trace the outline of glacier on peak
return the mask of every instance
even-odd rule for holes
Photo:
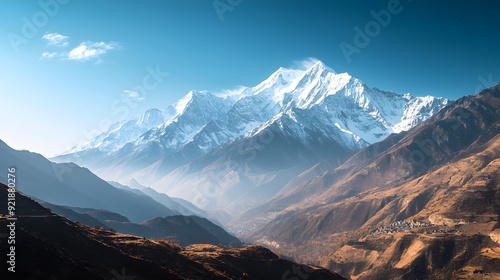
[[[289,69],[281,67],[265,80],[253,87],[242,87],[216,95],[206,91],[191,91],[173,104],[163,109],[149,109],[141,117],[114,124],[105,132],[86,142],[78,145],[54,160],[61,161],[71,160],[70,154],[78,154],[82,160],[79,164],[100,169],[115,168],[140,162],[140,167],[133,167],[128,171],[157,170],[168,162],[185,162],[199,157],[225,144],[238,139],[250,138],[271,127],[307,146],[316,141],[319,136],[353,151],[382,140],[390,134],[407,130],[427,119],[447,104],[447,99],[429,96],[423,97],[416,97],[408,93],[404,95],[369,87],[360,80],[346,73],[337,73],[319,60],[306,70]],[[109,180],[121,180],[112,176]]]

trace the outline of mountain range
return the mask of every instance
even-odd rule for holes
[[[150,219],[141,223],[133,223],[128,218],[116,213],[107,210],[56,205],[41,201],[37,201],[43,206],[47,208],[54,213],[61,215],[74,222],[78,222],[88,226],[106,229],[126,234],[132,234],[138,236],[160,240],[164,240],[184,246],[195,244],[207,244],[228,246],[235,247],[243,247],[243,244],[235,237],[228,233],[221,227],[204,218],[196,216],[190,216],[176,215],[164,217],[158,217]]]
[[[327,162],[319,164],[301,174],[268,202],[243,214],[262,222],[245,235],[247,240],[266,245],[274,250],[306,262],[313,262],[358,279],[451,279],[455,277],[464,277],[456,279],[497,279],[500,275],[500,246],[499,242],[500,188],[500,84],[473,96],[467,96],[451,103],[424,122],[410,130],[389,136],[384,140],[363,149],[335,168],[325,169]]]
[[[12,167],[16,167],[18,177],[22,179],[17,189],[33,198],[58,205],[66,205],[78,207],[101,209],[106,209],[120,214],[135,222],[141,222],[156,217],[174,215],[179,213],[168,208],[162,204],[147,196],[116,188],[92,173],[92,172],[73,163],[64,163],[60,164],[51,162],[39,154],[26,151],[21,151],[10,148],[7,144],[0,140],[0,168],[6,169]],[[6,182],[5,178],[1,177],[2,182]]]
[[[16,170],[16,175],[21,179],[16,189],[36,200],[56,213],[62,215],[71,220],[92,227],[96,226],[151,238],[175,241],[178,244],[186,245],[202,243],[218,245],[220,244],[241,247],[242,243],[223,229],[218,221],[213,219],[207,220],[207,213],[188,202],[177,198],[173,198],[140,185],[136,182],[130,182],[134,188],[116,183],[104,181],[88,170],[71,163],[58,164],[51,162],[38,154],[25,151],[14,150],[0,140],[0,166],[6,170],[14,166]],[[2,176],[1,181],[7,182]]]
[[[192,91],[167,109],[151,109],[139,118],[115,124],[106,132],[53,159],[60,162],[74,161],[103,176],[106,181],[74,163],[54,163],[35,153],[13,150],[0,140],[0,168],[16,167],[20,180],[18,197],[22,224],[21,236],[30,241],[20,246],[31,269],[27,275],[49,277],[53,271],[73,276],[74,270],[89,277],[109,275],[118,264],[147,279],[159,274],[171,278],[204,279],[296,279],[343,279],[339,275],[317,267],[300,265],[277,256],[262,247],[246,245],[225,231],[224,226],[246,243],[264,245],[286,258],[331,269],[350,279],[499,279],[500,272],[500,85],[451,102],[443,98],[402,95],[369,87],[346,73],[338,74],[320,62],[305,70],[280,69],[254,88],[244,88],[231,96],[218,96],[205,91]],[[39,263],[29,251],[52,257]],[[0,193],[7,193],[6,186],[0,183]],[[5,213],[0,218],[0,223],[7,223]],[[55,263],[64,266],[51,270]]]
[[[175,103],[164,109],[150,109],[141,117],[112,125],[106,132],[52,159],[58,162],[74,162],[89,168],[103,178],[126,184],[131,179],[165,194],[182,198],[228,222],[244,211],[260,205],[275,195],[293,178],[317,163],[329,159],[332,164],[338,164],[360,149],[384,139],[391,134],[408,130],[433,115],[448,103],[448,99],[433,97],[416,97],[409,94],[398,94],[369,87],[360,80],[345,73],[338,74],[318,60],[310,69],[300,70],[280,68],[267,79],[255,87],[243,89],[231,96],[220,96],[204,91],[192,91]]]

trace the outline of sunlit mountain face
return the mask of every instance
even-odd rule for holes
[[[64,154],[52,159],[58,161],[75,161],[89,168],[104,178],[125,183],[134,180],[167,194],[183,198],[206,210],[213,211],[222,211],[230,217],[261,204],[273,196],[298,173],[323,160],[332,159],[339,162],[360,149],[384,139],[392,133],[406,131],[430,117],[448,103],[448,99],[429,96],[419,97],[371,88],[358,79],[346,73],[338,74],[318,60],[306,70],[280,68],[267,79],[253,88],[243,88],[237,93],[230,96],[217,96],[207,91],[192,91],[175,103],[164,109],[150,109],[141,117],[112,125],[109,130],[89,141],[81,144]],[[204,194],[211,189],[216,189],[217,197]]]
[[[38,1],[0,1],[0,98],[3,106],[0,121],[0,227],[0,255],[4,255],[0,279],[78,279],[307,280],[373,280],[500,279],[500,51],[499,1],[476,1],[473,6],[463,1],[362,0],[352,1],[179,0],[123,1],[88,1],[42,0]]]

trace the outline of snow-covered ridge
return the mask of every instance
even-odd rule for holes
[[[225,96],[218,96],[206,91],[191,91],[177,102],[164,109],[151,109],[145,112],[143,116],[112,125],[107,131],[92,139],[73,148],[64,154],[85,154],[86,151],[97,150],[104,156],[124,157],[140,152],[152,151],[163,156],[188,149],[190,154],[197,153],[206,153],[219,146],[240,137],[251,137],[267,127],[273,125],[305,144],[309,143],[313,137],[321,136],[338,142],[350,149],[357,149],[382,140],[390,134],[408,130],[431,116],[447,104],[449,100],[430,96],[418,97],[370,88],[358,79],[346,73],[338,74],[319,61],[306,70],[299,70],[280,68],[267,79],[254,87],[241,89]]]

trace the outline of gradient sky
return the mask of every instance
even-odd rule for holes
[[[389,23],[347,61],[339,45],[343,42],[354,46],[355,27],[362,29],[374,19],[371,11],[387,10],[389,1],[332,0],[328,1],[217,0],[137,1],[65,0],[66,4],[58,4],[57,11],[48,15],[37,1],[0,1],[0,94],[3,106],[0,121],[0,138],[14,148],[31,150],[48,156],[62,152],[86,138],[91,131],[95,132],[107,122],[135,116],[152,107],[163,108],[177,100],[192,89],[218,92],[240,86],[255,86],[280,67],[299,67],[302,61],[314,56],[339,72],[347,72],[373,87],[420,96],[427,94],[455,99],[500,82],[500,26],[498,19],[500,5],[499,1],[420,1],[400,0],[401,13],[392,15]],[[119,99],[140,84],[148,73],[147,67],[170,73],[142,98],[118,113],[116,107],[123,105]],[[214,2],[227,11],[217,13]],[[25,27],[35,23],[35,31]],[[40,2],[55,3],[55,0],[43,0]]]

